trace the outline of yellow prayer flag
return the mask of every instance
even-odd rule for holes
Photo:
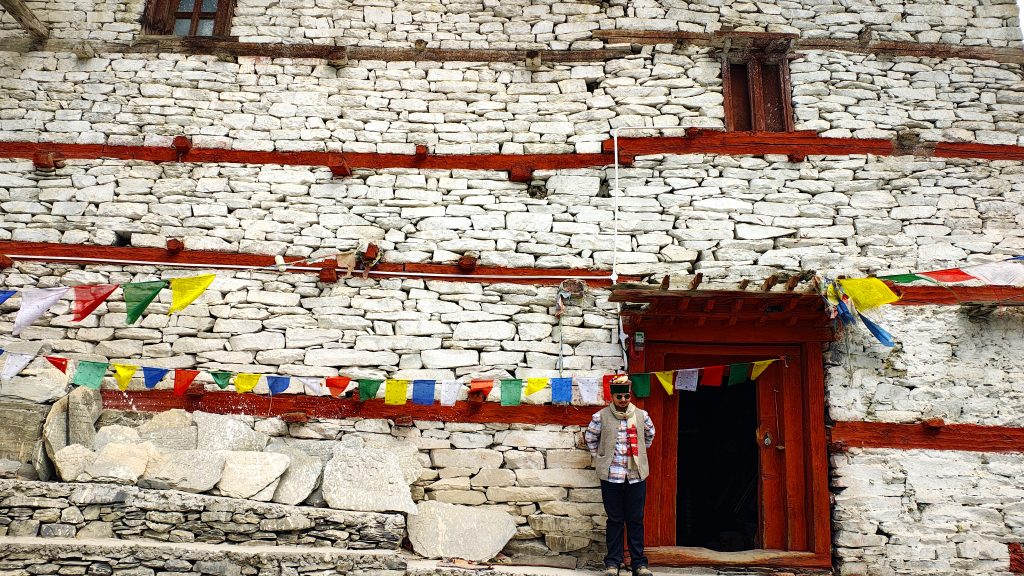
[[[261,374],[249,373],[240,373],[236,375],[234,385],[235,383],[236,392],[241,393],[249,392],[253,390],[260,380]]]
[[[843,279],[838,281],[843,290],[852,300],[858,310],[868,310],[897,301],[899,297],[881,280],[877,278],[858,278],[856,279]]]
[[[124,391],[128,388],[130,381],[135,373],[138,369],[138,366],[113,363],[112,365],[115,380],[120,390]]]
[[[407,398],[407,393],[409,381],[405,380],[388,379],[385,383],[385,405],[402,405],[406,404]]]
[[[654,372],[655,376],[658,381],[663,387],[668,395],[673,395],[674,391],[673,380],[674,371],[663,371],[659,372]]]
[[[170,279],[170,287],[172,291],[172,303],[168,311],[168,315],[172,314],[181,310],[188,306],[206,290],[215,279],[216,275],[204,275],[195,277]]]
[[[772,363],[777,360],[773,359],[771,360],[766,360],[754,362],[752,368],[750,376],[750,380],[756,380]]]
[[[529,396],[549,386],[550,380],[549,378],[528,378],[525,390],[525,395]]]

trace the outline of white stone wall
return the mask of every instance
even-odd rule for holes
[[[526,184],[510,182],[504,172],[390,170],[357,172],[353,177],[333,180],[327,168],[266,166],[162,164],[116,161],[71,161],[54,175],[35,175],[28,160],[0,162],[0,239],[163,247],[168,238],[183,238],[187,248],[310,256],[351,249],[362,239],[377,241],[389,262],[452,262],[467,251],[479,252],[482,264],[519,267],[564,267],[610,269],[614,234],[610,168],[535,173],[547,197],[530,197]],[[618,272],[660,277],[702,271],[707,278],[731,282],[744,278],[759,280],[779,269],[855,274],[935,269],[976,261],[997,259],[1024,252],[1021,209],[1024,166],[1021,162],[926,159],[911,157],[812,157],[798,164],[779,158],[693,155],[640,158],[620,173]]]
[[[997,0],[983,4],[948,1],[907,1],[859,0],[855,2],[747,2],[718,4],[683,0],[643,0],[639,2],[616,0],[603,4],[529,0],[424,3],[400,0],[367,5],[349,0],[334,0],[314,5],[276,0],[239,0],[230,32],[244,41],[407,47],[416,40],[424,40],[433,48],[551,48],[558,49],[600,46],[590,36],[597,29],[637,29],[674,31],[713,32],[730,25],[741,30],[797,33],[811,37],[854,38],[868,30],[885,39],[971,45],[1009,46],[1020,42],[1021,34],[1017,24],[1017,10],[1013,0]],[[27,5],[61,38],[128,41],[140,32],[141,0],[115,1],[49,2],[30,0]],[[13,19],[4,15],[0,22],[4,37],[21,33]]]
[[[1024,472],[1024,457],[1020,454],[988,454],[968,452],[907,450],[855,449],[847,453],[832,455],[834,500],[833,521],[837,573],[842,576],[914,574],[977,574],[1010,575],[1007,542],[1020,542],[1024,536],[1024,491],[1019,480]]]

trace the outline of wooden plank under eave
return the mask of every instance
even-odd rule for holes
[[[719,552],[703,548],[670,546],[648,547],[645,552],[653,566],[670,566],[675,567],[698,566],[713,566],[783,568],[817,568],[826,569],[831,568],[831,556],[827,554],[817,554],[810,552],[793,552],[777,550],[752,550],[736,552]]]
[[[49,35],[49,30],[36,16],[28,7],[24,0],[0,0],[0,4],[35,40],[45,40]]]
[[[858,448],[917,449],[967,451],[979,452],[1024,453],[1024,428],[967,424],[951,424],[929,427],[919,423],[895,423],[852,421],[841,421],[835,423],[831,430],[832,449]]]

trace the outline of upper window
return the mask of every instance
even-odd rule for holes
[[[150,34],[169,35],[184,37],[223,37],[229,35],[231,18],[233,13],[234,0],[148,0],[143,20],[145,32]]]
[[[784,132],[793,130],[793,119],[791,93],[789,84],[788,61],[784,57],[773,60],[761,57],[748,59],[740,62],[727,60],[723,63],[723,73],[726,110],[726,125],[728,131],[753,131]]]

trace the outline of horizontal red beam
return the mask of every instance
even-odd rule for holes
[[[176,253],[160,248],[125,247],[6,241],[0,241],[0,254],[28,256],[16,259],[54,262],[89,263],[89,259],[101,259],[152,262],[163,264],[198,264],[229,267],[236,266],[254,266],[265,267],[274,265],[274,257],[269,255],[232,253],[209,251],[185,250]],[[380,263],[370,272],[392,272],[399,276],[406,272],[411,277],[421,274],[452,274],[456,276],[437,279],[451,282],[508,283],[539,285],[558,285],[565,277],[585,277],[592,287],[607,287],[611,285],[608,271],[600,270],[556,268],[515,268],[484,266],[477,266],[472,272],[464,273],[456,265],[407,263],[403,264]],[[301,266],[320,267],[327,263],[333,263],[333,259],[327,259],[321,263],[306,263]],[[619,276],[622,281],[639,281],[638,277]],[[315,274],[319,271],[294,271]],[[532,278],[537,276],[546,276],[551,278]],[[299,259],[287,258],[285,262]]]
[[[365,153],[252,151],[200,148],[175,149],[171,147],[21,142],[0,142],[0,158],[32,158],[38,154],[55,153],[70,159],[93,159],[108,158],[157,162],[227,163],[321,166],[349,169],[384,169],[388,168],[489,170],[508,171],[514,180],[527,181],[533,171],[607,166],[613,164],[613,141],[605,140],[601,153],[530,154],[467,154],[437,155],[428,153],[416,155]],[[630,165],[633,157],[643,155],[704,153],[730,155],[786,155],[797,161],[812,155],[891,155],[912,153],[905,150],[897,150],[890,139],[824,138],[812,131],[759,133],[691,129],[682,137],[620,138],[620,163]],[[914,154],[953,158],[969,158],[1019,160],[1024,159],[1024,146],[962,143],[937,143],[933,149],[928,146],[913,150]]]
[[[973,287],[957,286],[898,286],[894,289],[902,298],[893,305],[911,306],[926,305],[958,305],[962,304],[1019,305],[1024,305],[1024,288],[1007,286],[977,286]]]
[[[1010,563],[1009,570],[1011,573],[1024,574],[1024,546],[1020,543],[1008,543],[1008,547],[1010,556]]]
[[[185,396],[176,396],[169,390],[128,391],[102,390],[103,406],[109,409],[155,412],[176,409],[223,414],[243,414],[266,417],[300,413],[312,418],[376,418],[408,423],[415,420],[430,421],[485,423],[511,423],[573,425],[585,426],[599,407],[587,407],[544,405],[503,406],[495,402],[459,402],[452,406],[407,404],[399,406],[386,405],[380,398],[363,402],[350,398],[339,398],[299,395],[283,395],[271,396],[191,389]]]
[[[831,430],[832,449],[862,448],[922,449],[985,452],[1024,452],[1024,428],[1018,428],[969,424],[945,424],[939,421],[910,424],[873,422],[842,421],[835,423]]]

